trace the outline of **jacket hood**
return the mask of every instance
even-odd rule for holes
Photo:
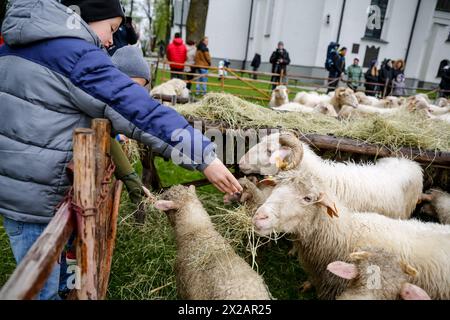
[[[173,40],[173,44],[177,45],[178,46],[184,45],[183,39],[181,38],[176,38]]]
[[[13,0],[12,5],[7,12],[2,28],[2,34],[6,43],[11,46],[20,46],[27,45],[33,42],[67,37],[83,39],[101,48],[101,41],[91,28],[76,14],[70,9],[54,0]]]

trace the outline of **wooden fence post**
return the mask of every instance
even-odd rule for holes
[[[77,247],[77,261],[81,276],[81,287],[78,291],[78,299],[83,300],[97,300],[97,258],[95,254],[96,216],[98,214],[95,205],[96,191],[95,176],[96,166],[94,146],[95,142],[95,135],[93,129],[76,129],[74,135],[74,141],[73,145],[74,153],[74,202],[78,208],[77,213],[78,236]]]
[[[96,218],[96,254],[98,265],[98,282],[97,286],[98,292],[98,299],[104,299],[106,294],[105,285],[105,279],[110,270],[105,270],[107,233],[109,228],[110,217],[112,205],[112,197],[109,191],[107,194],[103,194],[106,172],[110,164],[110,152],[111,138],[110,136],[111,128],[109,120],[103,119],[94,119],[92,122],[92,129],[94,130],[96,143],[95,145],[96,165],[96,201],[102,201],[102,203],[96,203],[98,210]]]

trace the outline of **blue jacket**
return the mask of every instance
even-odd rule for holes
[[[91,118],[106,118],[110,120],[115,134],[120,133],[151,146],[156,152],[168,158],[177,158],[185,168],[203,170],[215,158],[214,145],[199,132],[191,127],[186,120],[171,108],[162,105],[150,98],[148,92],[117,69],[101,46],[100,41],[88,25],[69,9],[54,0],[15,0],[4,21],[2,31],[6,44],[0,48],[0,214],[14,220],[35,223],[48,223],[54,214],[56,206],[62,199],[69,186],[66,168],[72,157],[72,135],[75,128],[90,127]]]

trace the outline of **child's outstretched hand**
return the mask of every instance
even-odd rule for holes
[[[203,173],[212,184],[223,193],[234,194],[243,190],[239,183],[229,170],[225,166],[219,159],[215,159],[204,171]]]

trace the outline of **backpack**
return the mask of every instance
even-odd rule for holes
[[[332,71],[334,66],[334,59],[337,53],[336,46],[337,46],[336,43],[330,43],[327,50],[327,57],[325,63],[325,67],[327,71]]]

